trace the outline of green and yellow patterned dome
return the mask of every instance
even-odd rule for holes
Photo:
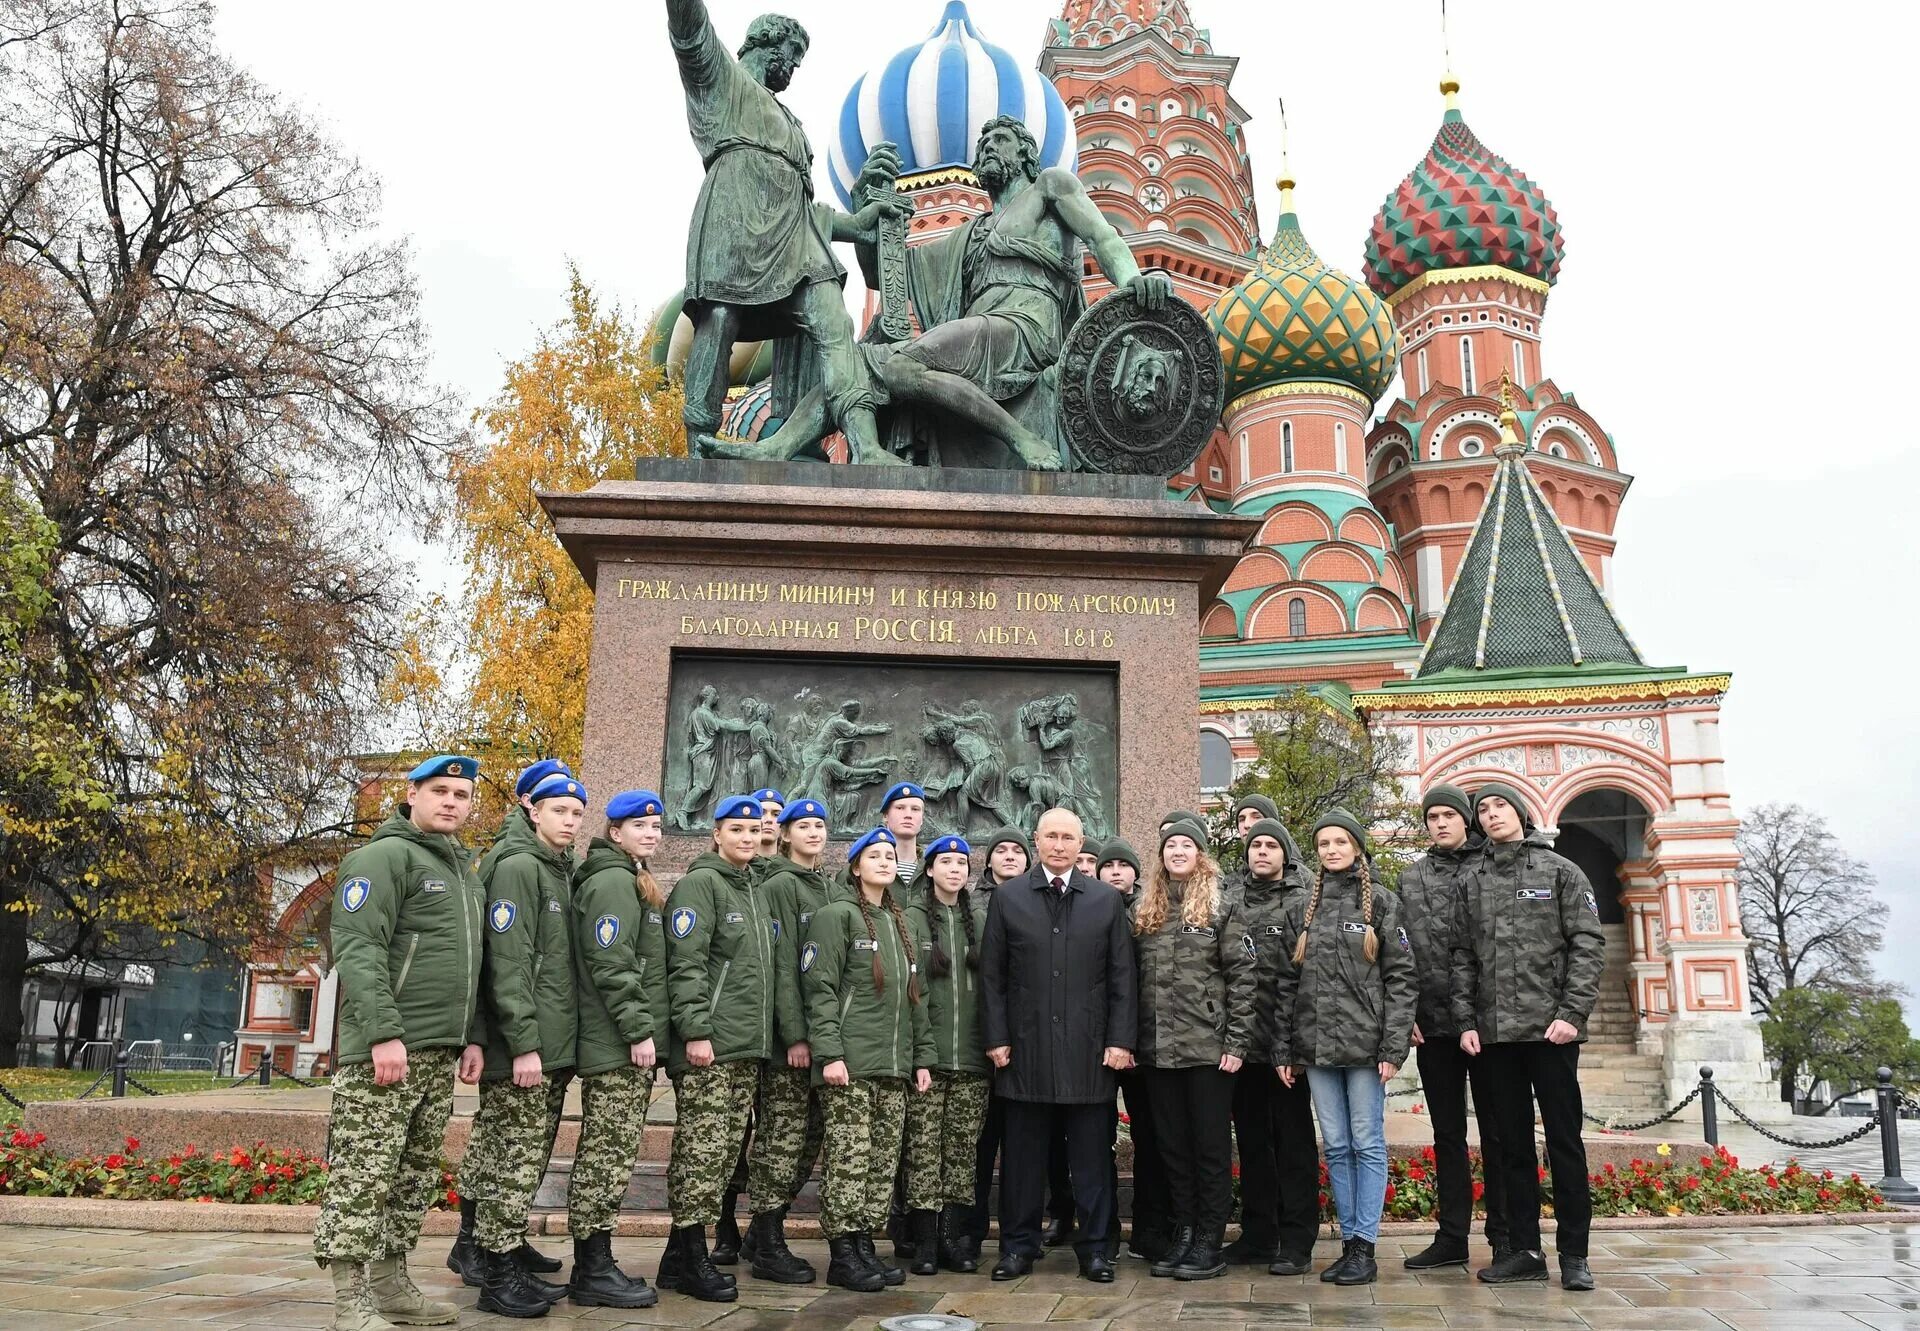
[[[1330,382],[1357,390],[1373,403],[1387,390],[1396,367],[1399,348],[1395,329],[1385,303],[1364,285],[1322,261],[1302,234],[1292,203],[1293,180],[1282,179],[1282,212],[1274,239],[1250,274],[1218,298],[1208,316],[1227,370],[1228,400],[1283,382]]]

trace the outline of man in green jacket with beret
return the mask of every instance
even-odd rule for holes
[[[366,845],[346,854],[339,867],[329,935],[340,997],[338,1067],[334,1075],[329,1132],[330,1180],[314,1236],[315,1260],[332,1271],[335,1295],[334,1331],[386,1331],[394,1325],[442,1325],[457,1320],[454,1305],[426,1299],[407,1275],[406,1256],[418,1240],[422,1218],[439,1187],[442,1138],[452,1111],[454,1075],[470,1080],[478,1074],[478,1055],[463,1053],[480,975],[481,888],[457,834],[471,816],[477,760],[442,754],[410,771],[406,799]]]
[[[481,992],[469,1039],[484,1052],[479,1106],[459,1180],[459,1193],[476,1201],[474,1241],[480,1279],[479,1309],[511,1317],[538,1317],[567,1290],[540,1279],[517,1258],[576,1062],[577,1009],[570,927],[575,838],[585,812],[586,790],[578,781],[555,772],[530,792],[534,841],[497,848],[482,870],[486,904]]]

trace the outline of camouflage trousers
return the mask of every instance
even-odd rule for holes
[[[477,1246],[497,1254],[514,1250],[525,1238],[532,1203],[547,1166],[572,1073],[563,1069],[532,1087],[522,1088],[507,1080],[482,1082],[472,1132],[459,1177],[459,1194],[476,1202],[474,1235]]]
[[[790,1206],[812,1172],[824,1139],[824,1116],[819,1097],[813,1093],[810,1069],[796,1069],[770,1061],[762,1065],[758,1085],[754,1133],[749,1157],[750,1195],[753,1211],[759,1213]]]
[[[906,1097],[906,1205],[911,1210],[937,1210],[948,1204],[973,1206],[978,1143],[987,1112],[991,1080],[983,1074],[934,1071],[929,1092]]]
[[[675,1079],[677,1116],[668,1169],[668,1198],[675,1227],[712,1225],[719,1221],[722,1195],[731,1177],[756,1094],[761,1060],[745,1059],[701,1068],[688,1066]]]
[[[654,1072],[629,1065],[582,1078],[582,1125],[568,1192],[569,1234],[581,1240],[614,1228],[642,1144]]]
[[[454,1072],[460,1052],[453,1048],[409,1051],[407,1076],[395,1086],[375,1086],[372,1063],[343,1066],[334,1075],[328,1142],[329,1173],[327,1189],[313,1239],[316,1259],[323,1268],[333,1259],[360,1264],[409,1252],[418,1241],[423,1217],[441,1187],[441,1144],[453,1109]]]
[[[825,1125],[825,1158],[821,1197],[821,1225],[829,1238],[851,1232],[870,1232],[886,1223],[897,1165],[900,1160],[908,1093],[905,1082],[887,1079],[856,1080],[844,1087],[821,1087]]]

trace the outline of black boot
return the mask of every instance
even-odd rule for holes
[[[1352,1256],[1355,1240],[1343,1238],[1341,1256],[1320,1272],[1319,1280],[1323,1283],[1335,1283]]]
[[[908,1219],[911,1242],[908,1269],[913,1275],[928,1276],[936,1274],[939,1268],[938,1212],[928,1209],[910,1211]]]
[[[1277,1238],[1268,1237],[1243,1228],[1242,1235],[1225,1249],[1222,1257],[1228,1265],[1255,1265],[1264,1266],[1277,1259]]]
[[[1043,1246],[1048,1250],[1070,1242],[1075,1229],[1074,1214],[1070,1210],[1066,1215],[1054,1217],[1047,1226],[1043,1234]]]
[[[508,1260],[521,1272],[524,1285],[552,1305],[560,1302],[567,1296],[568,1290],[566,1285],[547,1281],[530,1269],[520,1255],[520,1248],[506,1254]],[[520,1247],[534,1252],[529,1246],[524,1243]]]
[[[546,1316],[552,1303],[528,1284],[530,1278],[509,1253],[495,1253],[480,1247],[478,1251],[481,1276],[480,1292],[477,1304],[479,1310],[511,1318],[526,1319]]]
[[[860,1231],[855,1234],[855,1244],[860,1255],[867,1264],[880,1272],[886,1285],[895,1286],[903,1284],[905,1280],[905,1271],[880,1258],[870,1233],[865,1231]]]
[[[1183,1258],[1171,1271],[1173,1278],[1180,1281],[1193,1281],[1214,1278],[1224,1273],[1226,1265],[1221,1249],[1222,1232],[1218,1226],[1196,1231],[1194,1240]]]
[[[899,1191],[896,1187],[884,1232],[893,1243],[893,1257],[909,1262],[916,1256],[917,1246],[914,1239],[910,1214],[902,1208]]]
[[[877,1292],[885,1289],[885,1280],[879,1269],[869,1266],[859,1251],[857,1243],[858,1234],[848,1233],[829,1238],[830,1261],[826,1278],[827,1284],[859,1292]]]
[[[1157,1277],[1171,1277],[1176,1267],[1185,1260],[1196,1239],[1193,1226],[1183,1224],[1178,1227],[1170,1243],[1157,1259],[1153,1260],[1149,1268],[1150,1275]]]
[[[948,1271],[965,1274],[977,1273],[978,1261],[972,1250],[970,1237],[966,1232],[968,1207],[950,1204],[940,1211],[936,1258],[939,1266]]]
[[[672,1229],[662,1254],[661,1261],[656,1273],[655,1286],[662,1290],[678,1290],[681,1286],[684,1274],[683,1245],[681,1237],[682,1230]]]
[[[742,1248],[742,1256],[749,1256],[751,1274],[757,1278],[784,1284],[808,1284],[814,1281],[817,1273],[813,1267],[790,1250],[784,1235],[785,1207],[754,1214]]]
[[[462,1198],[460,1202],[460,1226],[456,1240],[446,1259],[448,1269],[459,1275],[466,1286],[477,1288],[481,1285],[481,1269],[478,1252],[473,1239],[477,1203],[474,1199]]]
[[[1333,1283],[1340,1286],[1351,1286],[1375,1283],[1379,1275],[1374,1242],[1362,1239],[1355,1239],[1342,1269],[1336,1276]]]
[[[710,1260],[714,1266],[731,1266],[736,1264],[740,1255],[741,1235],[735,1215],[738,1193],[730,1191],[723,1195],[720,1218],[715,1225]]]
[[[575,1238],[573,1266],[568,1291],[572,1302],[577,1305],[635,1309],[654,1306],[658,1300],[658,1293],[641,1278],[629,1276],[615,1263],[611,1248],[612,1231],[598,1231],[584,1239]]]
[[[563,1263],[558,1259],[548,1257],[524,1239],[511,1255],[524,1271],[535,1274],[551,1274],[561,1270]]]
[[[738,1299],[737,1286],[713,1265],[707,1247],[704,1226],[687,1226],[674,1232],[680,1242],[680,1264],[673,1288],[699,1300],[713,1302],[732,1302]]]

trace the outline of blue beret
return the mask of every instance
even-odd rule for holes
[[[439,755],[422,762],[408,774],[407,781],[415,783],[423,782],[442,775],[464,778],[470,780],[476,779],[480,768],[478,759],[457,755]]]
[[[884,827],[876,827],[865,834],[850,846],[847,856],[849,864],[857,861],[865,849],[877,844],[885,844],[897,846],[897,841],[894,835]]]
[[[649,790],[640,789],[620,792],[607,804],[606,815],[609,821],[618,822],[631,818],[663,814],[663,801],[660,795]]]
[[[763,816],[760,804],[750,796],[736,795],[724,797],[714,808],[712,818],[715,823],[732,819],[747,819],[758,820]]]
[[[888,788],[881,799],[880,809],[882,813],[896,800],[906,798],[926,799],[924,788],[912,782],[899,782]]]
[[[775,788],[764,788],[753,793],[751,798],[763,804],[769,803],[784,806],[787,802],[784,793]]]
[[[783,826],[803,818],[816,818],[826,821],[830,821],[827,810],[820,802],[810,799],[802,799],[784,807],[778,821]]]
[[[532,790],[548,777],[557,773],[568,776],[574,775],[568,765],[557,759],[542,759],[523,769],[516,781],[515,788],[516,799],[528,796]]]
[[[938,855],[949,853],[957,853],[971,856],[971,847],[964,839],[956,835],[947,835],[937,839],[928,846],[923,855],[923,860],[929,864]]]
[[[529,793],[530,802],[536,803],[550,798],[571,797],[586,803],[588,798],[585,787],[569,775],[555,773],[541,780]]]

